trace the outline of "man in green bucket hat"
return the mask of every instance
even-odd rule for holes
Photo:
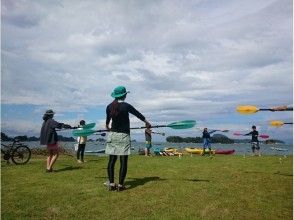
[[[146,120],[144,116],[130,104],[124,101],[128,92],[124,86],[117,86],[110,95],[114,98],[113,102],[108,105],[106,109],[106,129],[110,131],[107,138],[107,143],[105,153],[109,155],[109,159],[107,171],[108,171],[109,185],[109,190],[112,191],[116,190],[121,191],[125,189],[124,182],[127,173],[127,169],[128,155],[130,155],[131,142],[130,133],[130,129],[129,112],[135,116],[139,119],[144,122],[146,127],[151,127],[150,123]],[[114,182],[114,169],[116,161],[119,155],[120,159],[119,183],[117,186]],[[109,126],[111,120],[111,129]]]

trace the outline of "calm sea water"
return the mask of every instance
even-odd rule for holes
[[[267,155],[293,155],[293,144],[260,144],[262,154]],[[246,144],[212,144],[212,149],[235,149],[235,154],[239,155],[248,154],[251,152],[251,148],[250,143]],[[194,143],[164,143],[153,143],[153,148],[151,149],[152,153],[155,148],[165,149],[163,148],[167,147],[171,147],[176,148],[183,151],[185,147],[201,147],[201,143],[192,144]],[[88,142],[86,146],[86,151],[95,151],[105,149],[105,143],[97,142]],[[137,142],[132,142],[132,154],[137,154],[139,148],[144,148],[145,143]],[[60,142],[65,148],[74,150],[74,146],[75,142]],[[25,142],[29,147],[33,148],[40,147],[39,142]],[[279,148],[284,150],[282,151],[275,150],[271,148]],[[103,155],[102,153],[98,155]]]

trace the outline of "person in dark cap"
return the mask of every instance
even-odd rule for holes
[[[112,191],[114,190],[121,191],[125,189],[124,182],[127,173],[127,169],[128,155],[130,155],[131,142],[130,139],[130,129],[129,112],[135,116],[139,119],[144,122],[146,127],[151,127],[150,123],[148,122],[142,114],[131,105],[124,101],[128,92],[124,86],[119,86],[114,89],[111,95],[114,99],[106,108],[106,128],[110,131],[107,138],[107,143],[105,153],[109,155],[108,169],[109,186],[109,190]],[[114,182],[114,169],[116,161],[119,155],[120,159],[119,183],[117,186]],[[112,121],[110,129],[110,121]]]
[[[57,133],[55,129],[57,128],[61,129],[64,128],[68,128],[66,129],[72,128],[71,126],[63,123],[58,122],[53,119],[55,112],[51,109],[46,111],[46,112],[43,116],[43,122],[41,130],[40,139],[41,146],[42,145],[47,145],[48,154],[47,161],[47,165],[46,172],[52,172],[53,170],[53,166],[57,159],[59,154],[58,142],[58,138]]]

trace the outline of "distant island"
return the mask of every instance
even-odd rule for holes
[[[22,135],[24,136],[15,136],[14,138],[19,140],[20,141],[40,141],[40,138],[38,137],[32,136],[34,137],[29,137],[26,135]],[[63,142],[75,142],[76,140],[72,137],[66,137],[59,135],[58,136],[58,140],[62,141]],[[13,139],[13,137],[10,137],[5,134],[6,133],[1,132],[1,141],[12,141]]]
[[[237,143],[250,143],[251,141],[251,139],[231,139],[224,135],[220,134],[214,134],[211,138],[211,142],[214,143],[230,144]],[[166,139],[167,142],[174,143],[202,143],[203,141],[202,137],[188,137],[172,136],[168,136]],[[284,144],[284,142],[280,140],[270,139],[269,139],[265,141],[259,141],[267,144],[271,144],[280,143]]]
[[[211,139],[213,144],[214,143],[232,144],[235,143],[250,143],[252,139],[231,139],[224,135],[220,134],[214,134]],[[201,143],[203,142],[202,137],[188,137],[172,136],[168,136],[166,139],[167,142],[172,143]],[[28,141],[40,141],[40,138],[35,136],[29,137],[26,135],[22,136],[15,136],[14,138],[18,139],[18,140],[27,142]],[[65,137],[61,135],[58,135],[58,140],[64,142],[74,142],[77,140],[72,137]],[[266,144],[275,144],[279,143],[284,144],[285,142],[280,140],[270,139],[263,141],[259,141]],[[12,141],[14,137],[10,137],[5,134],[5,133],[1,132],[1,141]],[[105,142],[107,141],[103,138],[97,138],[96,140],[88,139],[88,142],[93,142],[97,141],[98,142]],[[131,140],[131,142],[135,143],[137,141],[135,140]]]

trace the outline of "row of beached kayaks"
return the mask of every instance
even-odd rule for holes
[[[236,151],[233,149],[221,149],[211,150],[211,152],[209,152],[209,149],[205,149],[204,153],[203,150],[203,148],[185,148],[185,151],[189,153],[196,154],[210,154],[208,153],[215,154],[224,154],[229,155],[227,154],[232,154]]]
[[[178,156],[182,155],[182,152],[178,152],[178,149],[176,148],[164,148],[164,150],[160,150],[160,148],[156,148],[155,147],[154,152],[156,155],[171,156]],[[208,149],[205,149],[204,155],[205,154],[210,154],[208,153],[215,154],[223,154],[227,155],[232,154],[236,151],[233,149],[226,150],[224,149],[220,149],[212,150],[210,153]],[[203,155],[203,148],[190,148],[188,147],[184,149],[187,153]]]

